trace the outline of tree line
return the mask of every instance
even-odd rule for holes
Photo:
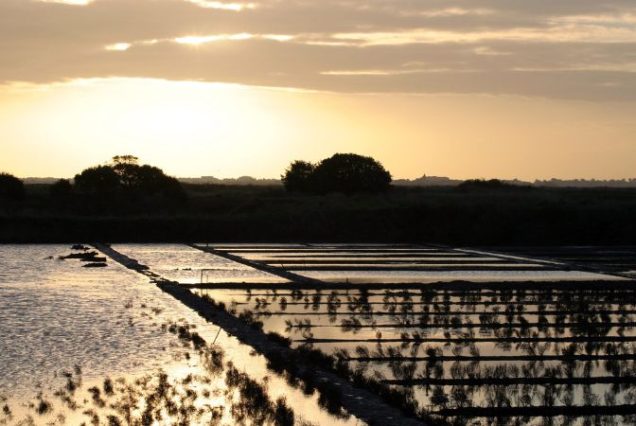
[[[166,175],[160,168],[149,165],[140,165],[137,157],[130,155],[119,155],[112,158],[109,163],[88,168],[76,175],[73,180],[61,179],[50,185],[49,190],[52,199],[63,202],[75,197],[93,198],[101,202],[142,203],[151,199],[167,202],[185,202],[187,198],[186,193],[182,185],[176,178]],[[392,180],[390,173],[375,159],[355,154],[336,154],[315,164],[304,161],[293,161],[283,175],[282,180],[287,191],[316,194],[325,194],[335,192],[350,194],[361,192],[375,193],[388,190]],[[0,172],[0,200],[19,202],[25,198],[25,189],[23,181],[12,175]]]
[[[182,202],[186,200],[186,193],[180,182],[175,178],[167,175],[159,168],[148,165],[140,165],[137,157],[129,155],[114,156],[109,163],[88,168],[76,175],[73,180],[61,179],[52,184],[49,188],[51,198],[56,201],[69,201],[73,198],[79,198],[108,203],[143,203],[151,199],[162,202]],[[0,176],[0,199],[7,201],[19,202],[25,198],[25,189],[23,181],[12,175],[3,172]]]

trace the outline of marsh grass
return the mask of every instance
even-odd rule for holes
[[[90,200],[80,197],[70,199],[62,205],[51,202],[46,186],[28,185],[26,199],[19,204],[5,203],[0,210],[0,240],[8,242],[136,241],[151,242],[216,240],[221,241],[343,241],[404,242],[435,241],[440,243],[481,245],[494,244],[632,244],[636,239],[636,228],[631,214],[636,208],[634,189],[578,189],[488,190],[466,191],[455,188],[394,188],[385,194],[377,194],[310,196],[289,194],[279,187],[234,187],[195,185],[185,185],[190,202],[174,205],[139,209],[105,200]]]

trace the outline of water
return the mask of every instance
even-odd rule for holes
[[[288,281],[282,278],[246,266],[184,245],[172,244],[128,244],[124,245],[113,245],[114,249],[150,267],[153,271],[166,278],[183,283],[216,283],[220,282],[229,283],[255,282],[264,283],[283,283]]]
[[[517,282],[534,281],[539,282],[544,281],[621,281],[625,278],[601,274],[579,271],[560,271],[556,270],[522,271],[507,270],[503,271],[482,271],[478,270],[470,271],[401,271],[302,271],[297,274],[331,283],[376,283],[385,284],[408,283],[431,283],[456,281],[479,282]]]
[[[293,346],[310,345],[326,353],[373,357],[371,361],[350,361],[350,366],[373,378],[398,381],[413,392],[420,406],[431,411],[460,408],[466,400],[476,407],[594,405],[634,404],[636,395],[627,384],[594,383],[594,378],[636,374],[634,328],[630,325],[636,317],[636,299],[629,289],[607,292],[602,283],[622,279],[614,276],[573,270],[540,269],[546,265],[531,258],[491,256],[489,252],[460,253],[447,250],[359,245],[225,245],[224,249],[280,267],[276,262],[303,265],[308,261],[326,269],[343,265],[391,267],[389,271],[302,271],[298,272],[324,281],[323,291],[276,287],[289,281],[184,245],[168,244],[114,245],[115,249],[150,267],[153,272],[178,282],[194,284],[201,282],[228,283],[228,289],[192,289],[197,294],[211,296],[239,314],[250,311],[265,329],[294,339]],[[29,246],[0,246],[0,395],[20,396],[58,388],[65,381],[59,373],[81,367],[85,383],[98,383],[105,377],[138,377],[164,369],[183,380],[191,371],[199,375],[201,366],[195,353],[188,355],[181,342],[160,326],[172,322],[189,323],[210,343],[220,330],[138,275],[109,260],[107,269],[87,269],[77,260],[58,260],[70,251],[66,245],[33,245]],[[319,424],[356,424],[355,418],[337,419],[318,408],[316,395],[308,397],[266,369],[266,360],[222,331],[217,337],[229,360],[256,380],[268,379],[271,397],[286,396],[294,411]],[[555,281],[553,290],[453,290],[401,289],[399,283],[426,283],[456,280],[474,282]],[[572,385],[453,385],[448,382],[471,378],[508,377],[585,377],[585,383]],[[558,288],[558,281],[598,281],[598,291],[577,292]],[[409,271],[399,269],[432,261],[449,271]],[[273,288],[248,291],[230,287],[232,283],[271,283]],[[452,270],[457,266],[537,268],[533,270]],[[338,283],[376,283],[370,290],[338,290]],[[552,337],[567,338],[588,335],[594,344],[548,341]],[[427,377],[441,380],[441,384],[426,386],[402,382]],[[223,381],[214,381],[219,390],[214,403],[225,404]],[[533,342],[513,341],[521,337],[539,338]],[[578,358],[563,357],[572,347]],[[395,359],[398,354],[416,361]],[[489,424],[472,417],[471,423]],[[579,323],[591,320],[587,327]]]
[[[69,253],[68,247],[46,245],[42,246],[0,246],[0,390],[23,391],[34,383],[51,387],[56,372],[73,370],[75,365],[82,366],[88,375],[96,377],[108,374],[126,373],[143,369],[151,370],[172,360],[167,349],[173,340],[155,325],[158,320],[142,316],[142,305],[152,306],[163,311],[164,316],[184,316],[183,310],[153,286],[141,285],[144,280],[139,276],[111,262],[108,268],[83,268],[78,260],[60,261],[58,257]]]
[[[343,419],[333,417],[317,405],[318,395],[307,396],[300,390],[288,386],[283,378],[274,375],[266,368],[266,360],[212,324],[207,322],[175,299],[161,291],[146,278],[109,260],[107,268],[82,268],[82,262],[75,260],[60,260],[59,257],[70,253],[69,247],[60,245],[0,245],[0,402],[7,398],[15,421],[35,415],[35,424],[77,424],[87,421],[84,408],[92,407],[91,397],[85,390],[90,386],[100,386],[105,378],[124,379],[131,383],[143,377],[156,377],[160,370],[168,372],[170,382],[184,381],[193,376],[190,386],[200,393],[202,388],[217,387],[210,398],[199,397],[195,404],[201,409],[212,403],[230,407],[231,401],[225,400],[223,375],[210,381],[203,376],[203,368],[196,352],[184,347],[182,342],[162,326],[171,323],[188,324],[208,342],[216,341],[226,354],[225,359],[261,383],[266,382],[272,400],[282,396],[296,413],[296,418],[337,425],[362,424],[354,417]],[[81,369],[82,388],[76,396],[80,409],[71,409],[62,405],[52,392],[65,386],[64,372],[76,374]],[[36,415],[27,405],[40,393],[55,406],[52,414]],[[228,407],[223,416],[224,424],[235,423]],[[173,253],[166,270],[177,264]],[[159,246],[159,251],[174,253],[171,247]],[[141,252],[144,247],[130,246],[131,251]],[[236,265],[228,271],[241,270],[243,265]],[[0,412],[0,425],[6,420]]]
[[[427,248],[416,246],[395,246],[340,244],[306,245],[213,245],[216,249],[226,250],[235,255],[254,261],[295,271],[299,275],[329,283],[376,284],[432,283],[458,281],[476,282],[571,281],[616,281],[625,279],[617,276],[569,269],[566,264],[518,256],[466,249]]]
[[[381,282],[369,289],[338,289],[337,283],[320,290],[261,289],[249,291],[200,289],[195,291],[231,306],[237,313],[251,312],[267,331],[273,331],[291,338],[294,346],[309,345],[326,353],[354,358],[362,357],[363,361],[348,361],[349,367],[370,378],[400,382],[397,387],[411,391],[419,405],[430,412],[454,409],[459,417],[463,406],[481,407],[491,412],[499,407],[515,407],[540,410],[542,406],[562,407],[573,405],[602,406],[633,404],[634,394],[627,380],[617,384],[595,383],[610,377],[631,376],[636,370],[634,340],[623,341],[635,336],[634,322],[636,301],[630,287],[609,291],[601,285],[594,291],[559,290],[558,281],[551,290],[451,290],[403,289]],[[541,418],[536,414],[517,421],[511,416],[500,424],[541,424]],[[552,416],[553,424],[583,424],[590,418],[566,419],[562,416]],[[550,377],[577,378],[583,382],[574,384],[546,384]],[[459,418],[459,424],[492,424],[493,418]],[[604,424],[623,424],[630,421],[628,417],[603,416]],[[491,377],[511,378],[512,384],[488,384]],[[573,349],[578,357],[564,359],[564,353]],[[436,361],[430,356],[431,349],[445,360]],[[587,340],[575,343],[566,340],[578,336]],[[526,377],[540,381],[534,384],[523,383]],[[474,272],[467,272],[470,281],[476,281]],[[547,271],[557,277],[565,271]],[[614,354],[626,355],[621,359],[611,359]],[[537,341],[521,341],[520,337],[529,337]],[[551,338],[567,339],[552,343]],[[420,384],[425,378],[430,384]]]

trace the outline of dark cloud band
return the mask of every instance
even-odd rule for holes
[[[564,0],[556,2],[545,0],[377,0],[373,1],[337,0],[312,1],[306,0],[232,1],[224,2],[172,0],[97,0],[84,6],[39,1],[3,0],[0,4],[0,82],[23,81],[42,83],[79,78],[125,76],[214,81],[347,92],[454,93],[484,93],[596,100],[636,100],[636,8],[631,0]]]

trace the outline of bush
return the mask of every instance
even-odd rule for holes
[[[308,162],[302,161],[294,161],[285,172],[285,173],[281,178],[286,189],[291,192],[309,192],[311,188],[310,183],[311,176],[315,169],[314,165]]]
[[[111,166],[98,166],[86,169],[79,174],[75,176],[75,184],[79,192],[90,194],[98,194],[100,195],[116,193],[121,187],[120,179]]]
[[[25,195],[24,185],[22,181],[16,177],[10,174],[4,173],[0,173],[0,199],[7,200],[18,201],[24,199]]]
[[[60,179],[50,186],[49,191],[51,198],[55,200],[60,200],[64,201],[68,199],[72,194],[72,186],[69,180],[65,179]]]
[[[498,179],[483,180],[481,179],[470,179],[472,180],[467,180],[458,185],[458,190],[490,190],[513,189],[531,189],[530,185],[520,185],[502,181]]]
[[[135,199],[159,196],[172,201],[182,201],[186,200],[186,194],[178,180],[165,174],[161,169],[148,165],[138,165],[136,156],[115,156],[111,164],[94,167],[87,169],[75,176],[75,184],[79,192],[93,195],[108,196],[119,194]]]
[[[392,180],[391,175],[379,162],[370,157],[361,156],[356,154],[336,154],[331,157],[322,161],[316,166],[299,160],[291,164],[282,178],[286,189],[291,192],[296,191],[323,194],[334,192],[341,192],[347,194],[363,192],[381,192],[388,189]]]

